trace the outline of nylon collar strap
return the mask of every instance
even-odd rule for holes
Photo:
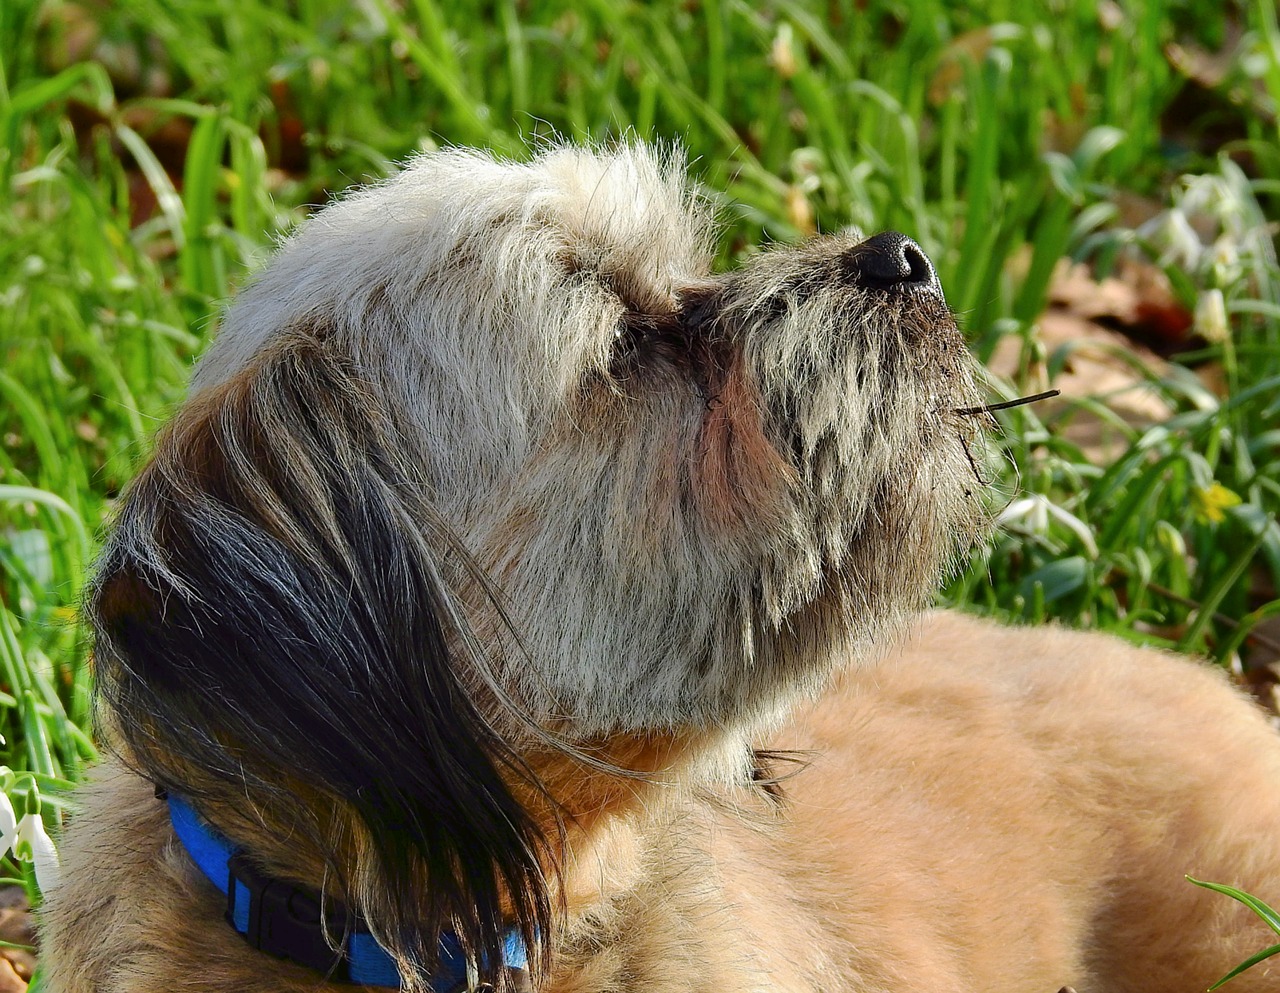
[[[227,897],[226,919],[253,947],[325,973],[330,978],[361,985],[400,988],[399,972],[392,957],[358,921],[351,930],[344,950],[335,952],[325,939],[317,894],[292,884],[261,875],[244,853],[204,821],[186,801],[170,793],[167,798],[172,826],[179,841],[204,876]],[[430,982],[434,993],[456,993],[467,988],[466,957],[455,935],[446,932],[440,938],[440,969]],[[527,948],[514,927],[504,934],[503,961],[519,989],[527,969]]]

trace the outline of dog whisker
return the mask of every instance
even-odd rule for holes
[[[969,446],[968,440],[962,434],[958,434],[957,437],[966,457],[969,466],[976,481],[980,487],[988,487],[990,482],[984,479],[982,475],[978,464]]]

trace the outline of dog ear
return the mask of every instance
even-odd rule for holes
[[[156,453],[127,496],[89,596],[99,684],[132,761],[161,785],[208,799],[246,794],[281,822],[331,840],[338,829],[316,807],[354,811],[363,864],[349,865],[333,841],[321,842],[324,862],[399,962],[409,989],[423,988],[436,965],[439,932],[453,928],[485,981],[499,987],[503,932],[512,923],[522,931],[536,969],[551,935],[551,846],[533,814],[514,798],[511,783],[547,800],[536,779],[477,706],[475,642],[447,577],[475,577],[476,569],[430,505],[393,422],[337,349],[321,335],[300,332],[262,355],[241,376],[196,394],[158,441]]]

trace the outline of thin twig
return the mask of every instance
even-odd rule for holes
[[[953,412],[960,415],[973,415],[1001,410],[1032,403],[1060,395],[1060,390],[1054,389],[1033,395],[983,406],[957,409]]]
[[[1202,609],[1202,604],[1190,598],[1183,596],[1168,588],[1153,582],[1146,582],[1147,588],[1156,594],[1180,605],[1192,609]],[[1280,643],[1268,636],[1253,629],[1245,636],[1245,640],[1280,655]],[[1239,621],[1215,610],[1212,615],[1215,621],[1236,631],[1240,626]],[[1129,575],[1128,570],[1118,569],[1116,570]]]

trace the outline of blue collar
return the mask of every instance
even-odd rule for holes
[[[204,821],[186,801],[170,792],[167,798],[171,821],[177,838],[199,869],[227,898],[226,919],[253,947],[324,972],[328,977],[363,985],[400,988],[400,977],[394,959],[359,921],[351,927],[344,950],[334,951],[325,939],[317,893],[262,875],[244,853]],[[435,993],[451,993],[467,989],[467,959],[456,936],[447,932],[440,938],[440,967],[429,983]],[[503,961],[508,970],[527,970],[527,949],[517,929],[511,928],[504,935]],[[331,915],[341,924],[344,914]]]

